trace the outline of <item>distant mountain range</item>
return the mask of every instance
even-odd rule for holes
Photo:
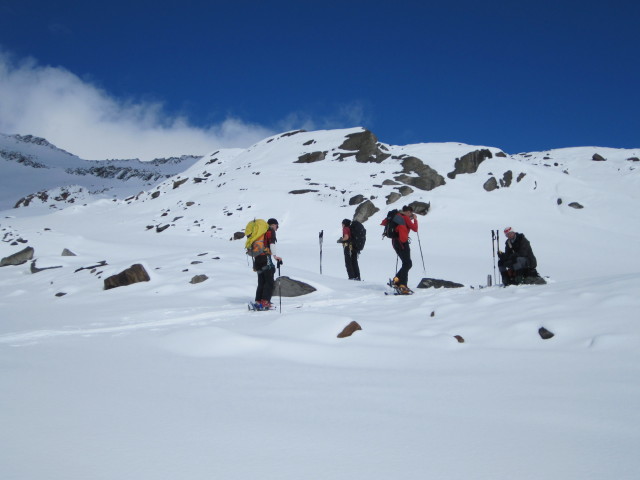
[[[155,159],[149,162],[143,162],[137,159],[113,159],[96,161],[84,160],[52,144],[45,139],[29,135],[10,135],[0,134],[0,171],[2,175],[2,193],[0,193],[0,209],[9,208],[13,206],[27,206],[35,199],[54,198],[58,196],[48,194],[48,190],[63,189],[68,192],[79,192],[81,188],[88,196],[97,194],[104,195],[112,192],[118,195],[126,195],[148,187],[179,173],[202,157],[188,156]]]

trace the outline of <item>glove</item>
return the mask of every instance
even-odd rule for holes
[[[342,238],[339,238],[336,243],[343,243],[343,242]]]

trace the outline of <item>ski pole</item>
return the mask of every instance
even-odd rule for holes
[[[322,253],[323,235],[323,231],[322,229],[319,233],[319,237],[320,253],[320,274],[322,274]]]
[[[396,258],[395,271],[396,273],[394,273],[394,278],[398,270],[399,260],[399,256],[396,251]]]
[[[282,260],[278,260],[277,263],[278,275],[278,279],[279,303],[279,309],[281,314],[282,312],[282,303],[281,286],[282,282],[280,278],[281,274],[280,271],[280,267],[283,263]]]
[[[419,244],[420,251],[422,260],[423,266],[424,275],[426,276],[426,268],[424,260],[423,252],[422,251],[420,238],[419,233],[416,232]]]
[[[496,247],[498,258],[500,259],[501,250],[500,249],[499,230],[500,229],[496,229]],[[500,266],[500,261],[498,261],[498,266]]]
[[[496,269],[495,250],[495,245],[496,235],[494,231],[495,230],[491,230],[492,238],[493,262],[494,278],[494,284],[496,284]]]

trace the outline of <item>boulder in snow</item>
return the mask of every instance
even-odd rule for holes
[[[347,325],[337,336],[337,338],[345,338],[350,336],[354,333],[359,330],[362,330],[361,326],[355,321],[353,321]]]
[[[7,257],[2,258],[0,261],[0,267],[5,266],[18,265],[26,263],[29,260],[33,259],[34,253],[34,249],[31,247],[27,247],[22,250]]]
[[[541,338],[545,340],[554,337],[554,333],[550,331],[543,327],[541,327],[538,331],[539,334]]]
[[[209,277],[206,275],[202,274],[200,275],[196,275],[193,277],[189,283],[192,284],[196,284],[201,283],[207,280],[208,280]]]
[[[454,170],[446,175],[451,179],[455,179],[456,175],[461,174],[466,174],[475,173],[482,162],[489,158],[494,157],[489,149],[481,149],[469,153],[455,160]]]
[[[316,291],[314,287],[303,282],[291,279],[286,276],[281,276],[276,279],[273,295],[285,297],[295,297],[304,295]]]
[[[427,278],[423,278],[419,284],[417,288],[459,288],[465,286],[455,282],[439,279]]]
[[[498,183],[495,177],[492,176],[492,177],[487,180],[483,185],[484,189],[489,192],[494,190],[498,188]]]
[[[115,275],[111,276],[104,280],[104,289],[106,290],[122,286],[127,286],[136,283],[150,281],[149,275],[141,264],[134,264],[129,268]]]

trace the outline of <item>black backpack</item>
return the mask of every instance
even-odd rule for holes
[[[396,230],[396,227],[401,224],[404,223],[399,215],[399,211],[397,209],[393,209],[387,213],[386,220],[386,224],[384,225],[383,236],[389,238],[393,239],[398,237],[398,234]]]
[[[353,220],[350,225],[351,237],[351,242],[354,249],[358,252],[362,251],[365,245],[366,239],[366,230],[364,226],[358,220]]]

